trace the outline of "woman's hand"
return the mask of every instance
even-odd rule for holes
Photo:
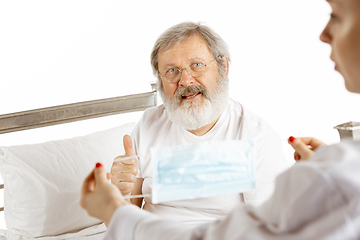
[[[121,193],[117,187],[109,182],[110,174],[106,172],[105,168],[103,167],[101,163],[97,163],[96,166],[90,174],[85,179],[82,186],[81,193],[80,206],[85,209],[90,216],[103,220],[106,225],[109,223],[116,209],[122,205],[129,204],[123,197]]]
[[[303,160],[308,160],[314,153],[314,151],[323,146],[326,146],[326,144],[319,140],[315,138],[309,137],[305,137],[295,138],[293,136],[289,137],[288,142],[294,149],[295,150],[294,154],[294,158],[296,161]]]

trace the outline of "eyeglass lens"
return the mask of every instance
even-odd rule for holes
[[[191,64],[188,68],[185,68],[190,75],[195,78],[200,77],[204,74],[206,69],[206,65],[202,63],[193,63],[195,64]],[[175,83],[179,81],[181,77],[182,71],[185,69],[180,70],[179,68],[172,68],[168,70],[164,75],[165,80],[166,80],[172,83]]]

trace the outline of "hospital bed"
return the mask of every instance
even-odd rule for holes
[[[114,157],[125,153],[122,146],[122,138],[124,134],[130,134],[136,122],[131,122],[103,130],[79,136],[73,138],[49,141],[41,143],[6,146],[0,146],[0,170],[4,183],[0,185],[0,189],[4,194],[4,207],[0,206],[0,211],[4,212],[7,230],[0,230],[0,240],[25,239],[51,240],[56,239],[93,240],[102,239],[106,228],[100,221],[87,215],[85,210],[79,207],[80,191],[83,180],[92,169],[96,162],[102,162],[109,172]],[[0,134],[15,134],[14,132],[44,127],[119,114],[126,119],[126,114],[147,109],[157,105],[156,84],[152,83],[152,91],[144,93],[50,107],[8,114],[0,115]]]
[[[95,165],[96,162],[102,162],[109,171],[114,157],[123,154],[122,141],[123,135],[131,132],[136,123],[130,122],[112,128],[91,133],[67,139],[49,141],[42,143],[8,146],[0,146],[0,170],[4,183],[0,187],[0,191],[4,191],[4,206],[0,208],[5,214],[7,230],[0,230],[0,240],[26,239],[49,240],[59,239],[92,240],[102,239],[106,228],[99,220],[89,217],[85,211],[79,205],[80,191],[81,185],[85,177]],[[156,85],[152,83],[152,91],[150,92],[119,97],[63,105],[8,114],[0,115],[0,134],[14,134],[14,132],[102,117],[119,114],[125,117],[127,113],[144,110],[157,105]],[[351,122],[336,126],[342,138],[351,137],[355,138],[356,133],[360,128],[360,123]]]

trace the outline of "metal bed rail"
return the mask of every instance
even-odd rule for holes
[[[151,83],[152,88],[152,92],[102,99],[75,103],[31,110],[1,115],[0,116],[0,134],[1,134],[43,127],[78,121],[95,118],[130,112],[141,111],[157,105],[157,94],[156,83]],[[0,184],[0,189],[2,192],[4,188],[4,184]],[[4,211],[4,207],[0,207],[0,211]]]
[[[151,92],[125,96],[103,99],[56,106],[8,114],[0,115],[0,134],[30,129],[78,121],[88,119],[124,113],[144,110],[157,104],[156,91],[153,85],[153,91]]]

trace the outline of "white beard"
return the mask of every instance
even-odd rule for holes
[[[202,97],[203,101],[198,100],[193,102],[188,102],[182,101],[181,95],[176,97],[177,93],[174,94],[174,101],[168,97],[166,97],[164,92],[160,90],[160,94],[164,102],[164,105],[168,113],[170,120],[175,123],[183,127],[187,130],[196,130],[201,128],[216,121],[220,116],[225,109],[228,103],[228,78],[218,81],[217,87],[211,93],[202,86],[197,86],[202,89]],[[187,93],[187,89],[192,87],[184,88],[183,86],[182,91]],[[179,87],[177,91],[178,93]]]

